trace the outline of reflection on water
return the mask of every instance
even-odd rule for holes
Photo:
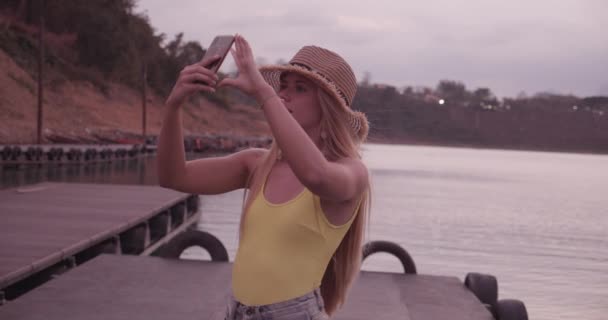
[[[123,184],[156,185],[158,182],[156,175],[156,164],[154,156],[150,156],[138,158],[115,160],[111,162],[106,162],[78,165],[64,165],[24,166],[18,170],[5,168],[0,171],[0,188],[14,187],[42,182],[69,182],[88,183],[111,184]]]

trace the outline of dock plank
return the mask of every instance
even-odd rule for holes
[[[371,319],[357,316],[357,307],[365,302],[359,299],[367,298],[369,289],[374,287],[374,293],[372,297],[375,301],[385,301],[384,305],[390,310],[395,308],[389,308],[388,305],[399,304],[398,300],[407,311],[411,319],[472,319],[494,320],[492,316],[458,278],[454,277],[426,275],[392,274],[377,272],[362,272],[361,281],[352,289],[356,292],[351,300],[346,303],[345,309],[346,315],[345,319]]]
[[[0,267],[0,286],[5,287],[21,279],[28,270],[45,267],[57,262],[82,246],[122,231],[167,209],[176,202],[184,200],[188,195],[175,191],[153,186],[141,186],[98,184],[64,183],[42,183],[30,186],[10,189],[0,191]]]
[[[226,279],[230,279],[231,271],[227,264],[165,259],[148,257],[101,255],[56,279],[49,282],[0,308],[0,319],[30,320],[37,319],[51,320],[58,319],[126,319],[130,320],[203,319],[219,319],[223,317],[224,308],[228,295]]]
[[[49,282],[0,308],[0,318],[17,320],[122,319],[128,320],[205,319],[223,319],[225,306],[230,293],[230,281],[232,264],[201,261],[173,260],[154,257],[102,255]],[[493,320],[492,316],[461,283],[456,277],[412,275],[372,272],[362,272],[354,286],[345,306],[333,319],[344,320],[409,320],[438,319],[463,320]]]

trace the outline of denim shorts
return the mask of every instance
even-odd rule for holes
[[[239,302],[231,295],[226,310],[225,320],[324,320],[329,318],[325,312],[323,300],[319,287],[311,292],[301,296],[285,301],[266,305],[250,306],[245,305]]]

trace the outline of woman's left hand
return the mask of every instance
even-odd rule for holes
[[[254,60],[252,49],[249,44],[242,36],[237,34],[235,37],[235,45],[236,49],[232,49],[231,53],[234,59],[238,69],[238,76],[235,78],[226,78],[219,83],[218,87],[227,86],[232,86],[254,97],[259,101],[263,100],[263,95],[267,92],[269,88],[274,91],[264,79],[258,69]]]

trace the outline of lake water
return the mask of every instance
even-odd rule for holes
[[[499,284],[499,298],[515,298],[525,302],[531,319],[606,319],[608,312],[608,156],[576,154],[411,146],[372,145],[364,146],[364,160],[371,171],[373,194],[371,220],[366,240],[388,240],[400,244],[413,256],[420,274],[452,275],[463,279],[467,272],[489,273],[497,276]],[[1,187],[44,181],[144,184],[156,184],[154,157],[83,168],[30,169],[17,172],[3,170]],[[236,251],[238,222],[242,197],[242,190],[221,195],[202,197],[202,218],[198,227],[215,235],[224,243],[232,261]],[[402,268],[396,259],[387,254],[376,254],[368,258],[363,265],[364,270],[401,272]],[[207,258],[207,254],[201,250],[188,250],[184,258]]]
[[[497,276],[499,284],[499,298],[515,298],[525,302],[531,319],[578,319],[603,320],[608,317],[608,156],[552,153],[409,146],[366,145],[363,158],[372,173],[373,197],[370,226],[366,240],[388,240],[400,244],[411,254],[420,274],[452,275],[463,279],[467,272],[489,273]],[[202,205],[203,217],[198,228],[211,232],[223,241],[232,260],[237,248],[237,229],[242,197],[242,191],[217,196],[205,197]],[[402,268],[395,258],[387,254],[375,254],[366,259],[362,269],[379,271],[402,272]],[[192,257],[202,253],[192,252]]]

